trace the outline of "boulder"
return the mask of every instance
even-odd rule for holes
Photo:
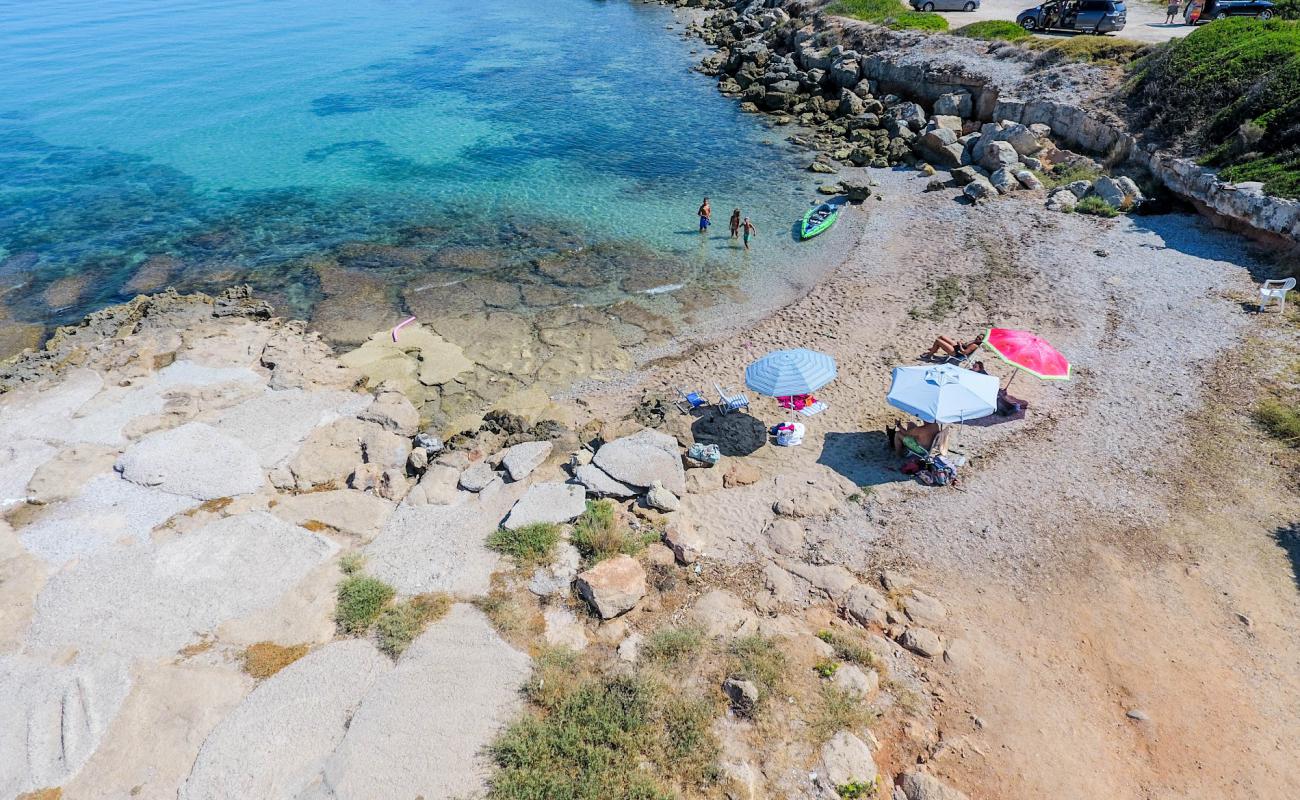
[[[1024,125],[1017,123],[1012,123],[999,132],[995,137],[1010,145],[1018,155],[1031,155],[1043,149],[1044,143],[1041,138]]]
[[[1029,190],[1040,190],[1044,188],[1040,180],[1029,169],[1022,169],[1014,171],[1014,176],[1021,186]]]
[[[536,568],[526,588],[535,595],[545,597],[567,593],[581,565],[581,555],[573,545],[563,541],[558,547],[554,560],[548,565]]]
[[[1064,188],[1068,189],[1077,199],[1082,199],[1088,195],[1092,190],[1093,186],[1093,182],[1086,180],[1078,180],[1066,184]]]
[[[459,475],[458,482],[459,487],[464,490],[477,493],[481,491],[494,481],[497,477],[496,473],[488,462],[480,461],[472,464]]]
[[[918,627],[908,627],[898,639],[900,645],[912,652],[927,658],[934,658],[942,655],[943,649],[942,641],[938,635],[929,629]]]
[[[672,512],[680,509],[680,501],[678,497],[664,487],[660,482],[656,481],[649,489],[645,496],[646,505],[653,509],[664,512]]]
[[[865,112],[865,105],[863,99],[848,88],[841,89],[839,103],[837,107],[838,113],[842,116],[856,116]]]
[[[843,55],[832,63],[829,70],[829,78],[835,86],[842,88],[851,88],[857,85],[862,76],[859,62],[854,53],[850,52]]]
[[[1140,189],[1132,179],[1126,176],[1121,176],[1115,180],[1117,185],[1131,203],[1135,205],[1144,201],[1145,199]]]
[[[683,564],[692,564],[702,555],[705,545],[705,540],[688,520],[676,518],[666,527],[664,542],[672,551],[676,560]]]
[[[900,787],[906,800],[969,800],[967,795],[948,786],[928,773],[918,770],[914,770],[903,774]]]
[[[611,497],[621,499],[632,497],[639,493],[638,490],[611,477],[601,469],[593,464],[586,464],[575,468],[573,481],[584,487],[587,492],[598,497]]]
[[[505,450],[500,463],[504,468],[512,481],[520,481],[527,477],[549,457],[553,449],[552,443],[548,441],[536,441],[517,444]]]
[[[179,800],[218,800],[231,797],[294,797],[318,775],[325,761],[343,739],[353,714],[376,681],[391,670],[392,663],[365,640],[352,639],[329,643],[285,668],[262,683],[206,737],[179,796]],[[266,742],[274,741],[277,746],[267,747]]]
[[[963,166],[958,168],[951,170],[951,175],[955,183],[959,186],[965,186],[983,177],[975,167],[971,166]]]
[[[617,481],[638,488],[647,489],[657,481],[668,490],[679,496],[685,492],[685,473],[676,439],[669,435],[646,429],[615,440],[599,448],[593,460],[594,464]]]
[[[961,166],[964,152],[963,146],[957,142],[956,137],[952,131],[946,128],[935,128],[922,135],[917,142],[917,146],[921,151],[922,155],[940,167],[946,169],[953,169]]]
[[[971,94],[964,92],[947,93],[939,96],[934,103],[934,111],[936,115],[949,115],[964,119],[972,117],[973,107]]]
[[[758,686],[752,681],[733,678],[727,678],[722,685],[723,691],[727,696],[733,709],[743,715],[748,715],[756,708],[760,695]]]
[[[618,555],[601,562],[576,576],[576,588],[579,595],[604,619],[611,619],[632,609],[647,592],[645,571],[635,559],[626,555]]]
[[[1093,192],[1104,201],[1115,208],[1122,208],[1126,203],[1127,199],[1124,192],[1116,181],[1107,175],[1097,179],[1093,185]]]
[[[866,699],[873,695],[879,688],[879,674],[874,670],[865,671],[853,664],[841,664],[835,672],[831,680],[833,685],[859,699]]]
[[[857,585],[848,592],[842,607],[843,612],[853,621],[864,627],[873,624],[884,626],[886,620],[886,612],[889,604],[883,594],[871,587],[862,585]]]
[[[1077,203],[1078,198],[1068,189],[1063,187],[1055,190],[1047,197],[1046,207],[1048,210],[1065,212],[1072,211]]]
[[[958,116],[936,114],[930,121],[929,126],[934,129],[950,130],[954,135],[954,139],[960,136],[963,128],[962,119]]]
[[[914,132],[920,131],[926,125],[926,115],[924,109],[918,104],[911,102],[904,102],[894,106],[889,113],[903,125]]]
[[[979,159],[979,165],[992,172],[1002,168],[1016,165],[1019,161],[1019,155],[1010,143],[1002,141],[992,141],[983,147]]]
[[[435,505],[442,506],[458,504],[467,499],[468,495],[458,490],[458,484],[462,473],[453,467],[436,464],[425,471],[415,489],[410,492],[407,504],[413,506]],[[364,488],[359,485],[352,488]]]
[[[117,461],[116,468],[126,480],[144,486],[155,487],[168,493],[206,500],[249,494],[260,490],[266,481],[256,452],[245,444],[203,423],[189,423],[179,427],[150,434],[127,449]]]
[[[975,203],[987,200],[997,195],[997,190],[989,180],[980,175],[978,178],[965,186],[962,192]]]
[[[994,171],[989,177],[989,181],[1000,194],[1007,194],[1020,188],[1020,185],[1008,168],[1002,168]]]
[[[385,382],[380,388],[373,403],[359,414],[358,418],[374,422],[387,430],[402,436],[412,437],[419,431],[420,414],[405,396]]]
[[[743,636],[756,632],[758,627],[757,617],[748,609],[740,598],[728,591],[716,589],[707,593],[696,601],[690,612],[691,619],[702,627],[708,635],[717,638]]]
[[[849,201],[857,203],[863,202],[872,195],[871,186],[866,180],[844,180],[840,185],[843,193]]]
[[[871,751],[867,744],[855,735],[847,731],[839,731],[822,748],[820,754],[821,773],[826,779],[827,788],[833,791],[841,786],[853,783],[867,783],[875,781],[877,777],[877,768]]]
[[[910,620],[922,624],[932,624],[942,622],[946,619],[946,610],[938,600],[918,590],[914,590],[912,594],[904,603],[904,610]]]
[[[537,483],[530,487],[511,509],[502,526],[513,531],[531,524],[547,522],[554,523],[569,522],[582,514],[586,507],[585,492],[582,486],[555,482]]]
[[[565,608],[553,607],[546,609],[543,614],[544,624],[544,638],[547,644],[556,647],[562,647],[575,651],[582,651],[588,646],[588,640],[584,627],[573,612]]]

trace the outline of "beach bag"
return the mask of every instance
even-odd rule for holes
[[[716,465],[719,461],[721,457],[719,446],[715,444],[694,443],[688,450],[687,457],[695,461],[712,465]]]

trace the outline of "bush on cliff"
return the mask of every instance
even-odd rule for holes
[[[899,0],[838,0],[826,9],[831,14],[858,19],[879,24],[894,29],[910,29],[940,31],[945,31],[949,28],[946,19],[934,13],[912,11]]]
[[[954,31],[955,35],[976,39],[990,41],[1006,41],[1011,42],[1030,38],[1032,34],[1012,21],[1002,20],[985,20],[964,26]]]
[[[1234,182],[1260,180],[1268,194],[1284,197],[1300,197],[1300,22],[1232,18],[1205,25],[1186,37],[1160,49],[1143,61],[1130,91],[1130,101],[1139,115],[1139,124],[1165,137],[1179,152],[1198,157],[1201,163],[1221,168],[1221,178]]]

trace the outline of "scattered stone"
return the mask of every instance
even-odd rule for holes
[[[1148,713],[1141,709],[1131,709],[1126,712],[1126,716],[1130,719],[1137,721],[1149,721],[1150,717]]]
[[[617,655],[620,660],[627,663],[635,663],[639,656],[639,650],[644,638],[640,633],[633,632],[626,637],[617,647]]]
[[[973,166],[962,166],[949,172],[957,186],[965,186],[973,182],[982,177],[981,173]]]
[[[888,605],[886,598],[879,592],[872,588],[864,585],[857,585],[850,590],[843,605],[843,611],[851,620],[865,627],[873,624],[882,626],[886,624]]]
[[[569,522],[583,513],[586,507],[585,492],[581,486],[554,482],[533,484],[515,504],[502,524],[506,529],[515,530],[531,524],[544,522],[557,523]]]
[[[1004,141],[990,141],[984,147],[978,164],[991,172],[1007,167],[1011,167],[1019,163],[1019,155],[1011,144]]]
[[[918,770],[914,770],[904,774],[900,783],[905,800],[969,800],[968,796],[961,792],[948,786],[928,773]]]
[[[645,497],[646,504],[653,509],[664,512],[672,512],[680,509],[680,500],[676,495],[664,488],[657,480],[649,489]]]
[[[421,477],[417,486],[410,493],[407,504],[412,506],[435,505],[442,506],[458,504],[465,501],[469,494],[458,489],[459,483],[462,473],[453,467],[436,464],[427,469]],[[373,470],[360,470],[353,476],[359,479],[368,472],[373,473]],[[360,485],[354,485],[353,488],[364,490],[366,481],[360,479]]]
[[[752,713],[759,700],[759,690],[757,685],[751,681],[732,678],[727,678],[721,686],[728,697],[733,709],[744,716]]]
[[[1066,212],[1072,211],[1077,203],[1078,198],[1067,188],[1062,187],[1054,190],[1049,194],[1046,204],[1046,208],[1051,211]]]
[[[579,595],[604,619],[611,619],[630,610],[645,596],[647,589],[645,571],[635,559],[626,555],[619,555],[603,561],[577,576],[576,587]]]
[[[207,500],[253,493],[262,488],[266,481],[256,453],[246,445],[206,424],[189,423],[178,428],[151,433],[133,445],[118,459],[116,467],[126,480],[143,486],[156,487],[160,490],[201,500]]]
[[[573,612],[565,608],[552,607],[545,610],[543,615],[545,627],[544,636],[547,643],[553,646],[564,647],[574,651],[582,651],[588,646],[588,639],[583,626]]]
[[[1028,190],[1040,190],[1044,188],[1043,184],[1032,172],[1027,169],[1014,170],[1014,176],[1021,186]]]
[[[490,464],[485,461],[480,461],[472,464],[459,475],[458,484],[461,489],[471,492],[478,493],[488,486],[497,476]]]
[[[1084,180],[1078,180],[1066,184],[1063,188],[1068,189],[1071,193],[1075,195],[1076,199],[1082,199],[1091,193],[1093,185],[1092,181]]]
[[[1108,176],[1103,176],[1095,181],[1092,188],[1095,194],[1108,204],[1117,209],[1123,207],[1127,201],[1125,194],[1116,181]]]
[[[964,119],[972,117],[973,108],[972,97],[967,91],[940,95],[934,103],[934,111],[936,115],[949,115]]]
[[[647,545],[643,553],[643,559],[648,565],[655,566],[668,567],[676,564],[676,557],[672,549],[663,543],[655,542]]]
[[[904,609],[909,619],[922,624],[934,624],[946,620],[946,610],[938,600],[918,590],[914,590],[912,594],[904,603]]]
[[[540,597],[548,597],[567,593],[581,565],[581,555],[575,547],[567,542],[561,542],[557,548],[556,556],[551,564],[536,568],[528,584],[529,591]]]
[[[587,492],[598,497],[611,497],[622,499],[632,497],[639,493],[637,489],[614,479],[601,469],[593,464],[587,464],[578,467],[574,472],[574,479],[577,483],[585,488]]]
[[[758,468],[749,463],[739,460],[733,460],[728,466],[722,477],[723,488],[734,488],[742,486],[752,485],[760,480],[762,475]]]
[[[687,565],[694,563],[703,553],[705,543],[703,538],[687,519],[676,518],[666,528],[664,542],[672,551],[674,556],[678,562]]]
[[[859,585],[855,576],[847,569],[839,565],[814,565],[799,561],[781,561],[783,567],[793,574],[806,580],[832,600],[839,602],[845,600]]]
[[[696,601],[690,612],[691,618],[702,627],[709,636],[716,638],[744,636],[753,633],[757,630],[758,621],[756,615],[748,609],[740,598],[728,591],[716,589],[707,593]]]
[[[912,583],[911,579],[901,573],[890,570],[883,570],[880,576],[881,584],[887,591],[896,592],[904,591],[911,587]]]
[[[879,688],[879,674],[874,670],[864,671],[856,665],[846,663],[840,665],[832,677],[831,683],[837,687],[860,699],[866,699],[873,695]]]
[[[685,490],[685,473],[676,439],[669,435],[650,430],[645,430],[617,439],[599,448],[593,461],[596,466],[615,479],[630,486],[645,489],[659,481],[668,491],[680,496]]]
[[[963,193],[974,202],[977,203],[988,200],[997,195],[997,190],[991,182],[982,176],[980,176],[964,187]]]
[[[898,639],[900,645],[912,652],[927,658],[934,658],[942,655],[943,647],[940,637],[935,633],[925,628],[917,627],[908,627]]]
[[[380,388],[373,403],[358,415],[360,419],[374,422],[386,430],[405,437],[413,437],[419,429],[420,415],[405,395],[388,384],[384,384]]]
[[[1020,188],[1020,185],[1009,168],[1001,168],[994,171],[989,177],[989,181],[1000,194],[1007,194]]]
[[[867,744],[855,735],[847,731],[839,731],[821,748],[820,757],[822,770],[821,774],[826,778],[827,788],[834,791],[841,786],[857,782],[864,783],[875,781],[877,774],[877,768],[871,751]]]
[[[314,492],[297,495],[281,495],[270,511],[277,517],[293,524],[311,527],[321,525],[343,534],[357,538],[364,544],[376,536],[396,507],[394,503],[374,495],[347,489]]]
[[[507,449],[502,456],[501,463],[512,481],[521,481],[529,475],[551,455],[554,445],[548,441],[522,442]]]
[[[413,449],[408,457],[407,468],[414,473],[420,473],[427,469],[429,462],[429,451],[421,447],[417,447]]]

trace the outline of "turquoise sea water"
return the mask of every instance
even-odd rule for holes
[[[0,0],[0,285],[11,317],[57,323],[133,294],[136,271],[164,256],[166,281],[181,288],[211,288],[232,280],[249,280],[295,314],[308,315],[327,289],[310,265],[323,258],[383,280],[392,314],[406,313],[403,294],[413,282],[456,283],[463,261],[446,255],[477,247],[473,268],[505,282],[552,281],[528,265],[557,254],[600,251],[598,278],[567,286],[573,302],[608,301],[663,284],[726,280],[771,300],[810,280],[801,267],[810,254],[790,238],[790,225],[811,200],[813,185],[782,137],[717,94],[712,80],[689,71],[699,45],[665,29],[674,18],[661,8],[622,0],[43,0],[20,3]],[[755,252],[745,255],[725,235],[731,207],[740,206],[760,227]],[[712,197],[716,228],[708,238],[697,235],[694,210],[704,194]],[[338,254],[359,241],[408,249],[350,261]],[[650,279],[629,280],[651,260]]]

